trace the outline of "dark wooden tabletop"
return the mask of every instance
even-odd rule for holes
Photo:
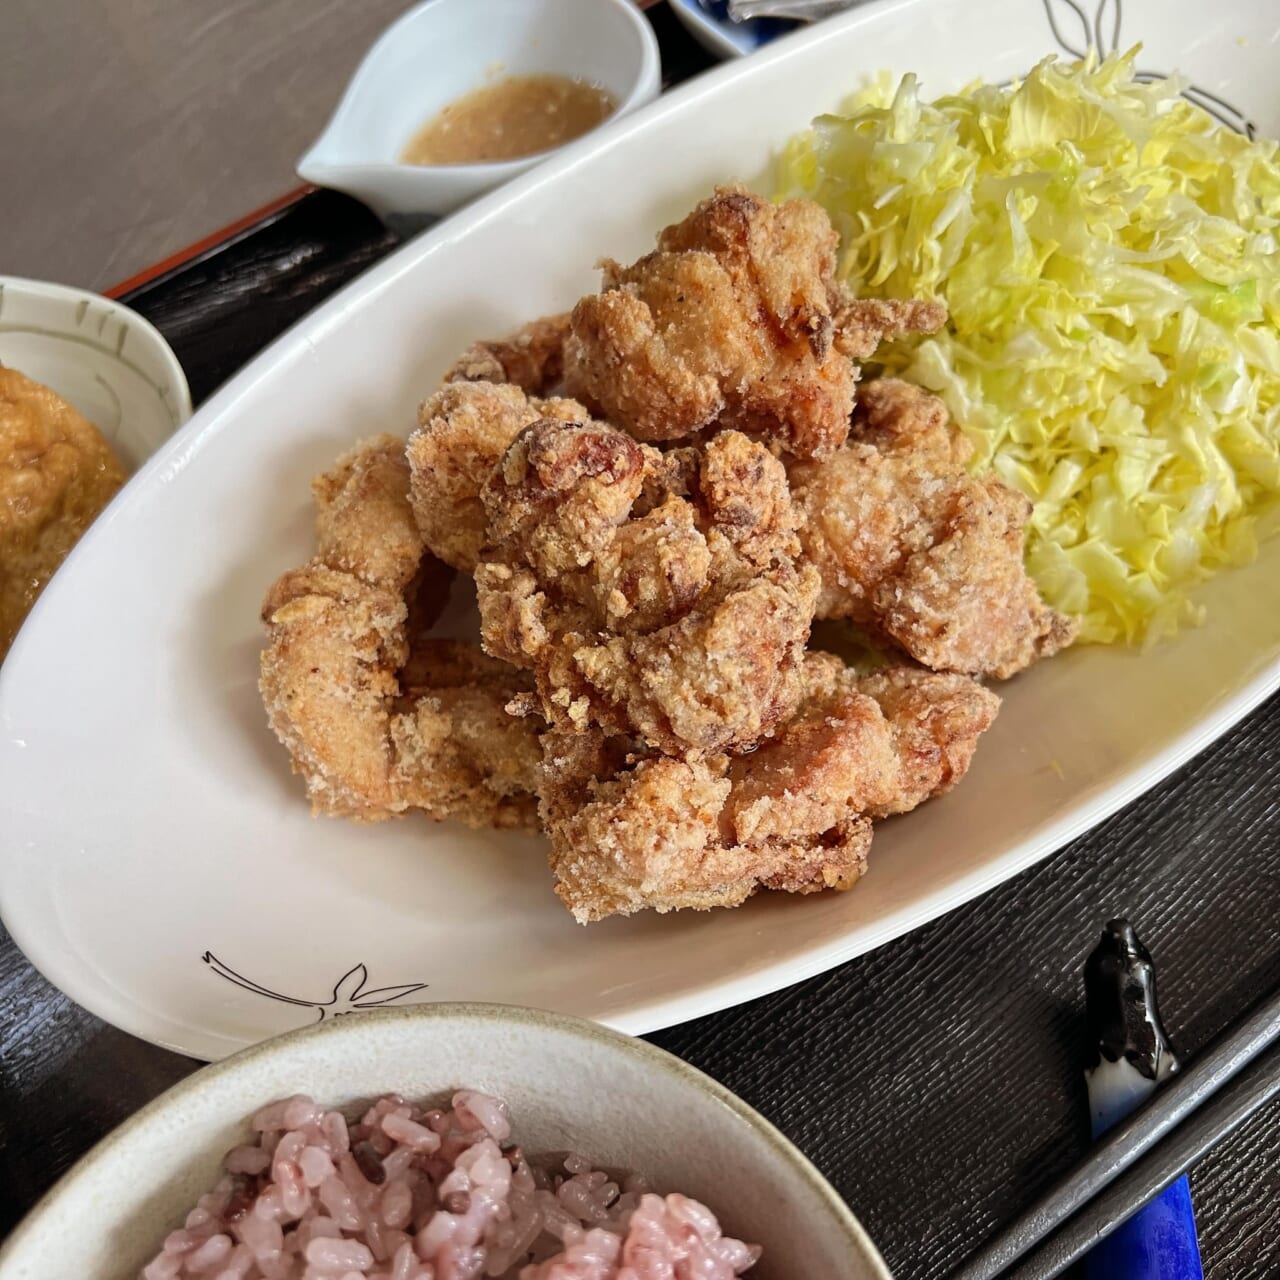
[[[1156,790],[1049,860],[952,914],[821,977],[760,1000],[654,1035],[652,1039],[718,1078],[780,1127],[814,1160],[865,1223],[899,1280],[939,1280],[1080,1157],[1088,1140],[1082,1068],[1080,968],[1106,918],[1128,916],[1154,953],[1161,976],[1161,1005],[1180,1052],[1192,1055],[1280,982],[1280,700],[1275,698]],[[46,1188],[107,1131],[200,1064],[132,1038],[82,1011],[35,972],[7,936],[0,933],[0,1235],[8,1231]],[[272,337],[397,243],[363,207],[332,193],[312,193],[245,234],[128,298],[173,342],[199,402]],[[1207,1275],[1218,1280],[1280,1276],[1280,1103],[1266,1108],[1207,1157],[1192,1177]],[[683,79],[707,63],[661,4],[649,12],[661,38],[668,79]]]

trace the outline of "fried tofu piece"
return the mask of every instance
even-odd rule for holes
[[[82,535],[124,483],[126,471],[99,430],[54,392],[13,369],[0,366],[0,660],[5,654],[42,589]]]

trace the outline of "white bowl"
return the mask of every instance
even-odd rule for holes
[[[495,75],[560,74],[593,82],[608,90],[619,103],[611,121],[656,97],[660,89],[660,57],[654,32],[631,0],[427,0],[406,13],[383,34],[367,54],[323,134],[299,162],[296,172],[306,181],[347,192],[365,202],[381,216],[443,214],[537,164],[548,152],[501,162],[427,166],[403,164],[399,158],[416,132],[442,107]]]
[[[102,431],[128,469],[136,469],[191,416],[192,408],[187,382],[177,358],[160,333],[142,317],[121,304],[83,289],[0,275],[0,362],[53,389]]]
[[[216,1178],[223,1153],[249,1136],[248,1118],[261,1104],[299,1092],[343,1109],[390,1090],[411,1098],[436,1097],[466,1084],[496,1094],[511,1103],[515,1140],[532,1153],[574,1149],[602,1165],[643,1171],[659,1190],[680,1190],[710,1205],[727,1233],[765,1246],[754,1279],[888,1280],[889,1272],[858,1222],[809,1161],[780,1133],[721,1085],[662,1050],[583,1020],[498,1005],[444,1004],[382,1010],[343,1017],[262,1043],[195,1074],[156,1099],[92,1150],[44,1197],[0,1251],[0,1280],[125,1280],[138,1270]]]

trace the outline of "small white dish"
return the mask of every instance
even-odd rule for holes
[[[509,1101],[516,1140],[533,1154],[573,1149],[601,1165],[645,1173],[659,1190],[688,1193],[713,1208],[725,1232],[765,1247],[752,1280],[890,1280],[890,1274],[864,1230],[819,1172],[782,1134],[721,1085],[661,1049],[577,1019],[496,1005],[452,1004],[377,1011],[331,1021],[260,1044],[188,1078],[151,1103],[95,1147],[46,1195],[0,1250],[0,1280],[44,1280],[49,1277],[114,1280],[135,1275],[201,1194],[215,1183],[223,1154],[250,1136],[249,1118],[262,1104],[299,1092],[343,1109],[390,1091],[414,1100],[445,1095],[462,1086],[474,1086]]]
[[[187,381],[175,354],[158,331],[139,315],[117,302],[77,288],[0,275],[0,362],[53,389],[100,429],[129,470],[137,469],[191,416],[192,408]]]
[[[500,162],[425,166],[402,163],[400,157],[416,132],[445,105],[499,75],[558,74],[592,82],[611,92],[618,104],[610,122],[655,98],[661,87],[659,48],[651,26],[629,0],[426,0],[399,18],[370,49],[323,134],[298,163],[297,172],[305,181],[343,191],[367,203],[379,216],[443,214],[534,166],[550,152]]]

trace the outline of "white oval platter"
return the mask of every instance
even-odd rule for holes
[[[228,384],[142,470],[56,576],[0,673],[0,912],[20,946],[48,977],[91,1011],[136,1034],[206,1059],[345,1009],[410,1000],[503,1001],[580,1014],[638,1033],[709,1012],[823,971],[941,914],[1036,862],[1143,791],[1232,725],[1280,683],[1280,541],[1270,543],[1255,566],[1222,576],[1204,592],[1210,622],[1148,652],[1081,650],[1037,667],[1003,688],[1005,707],[962,788],[879,831],[868,875],[852,893],[796,899],[763,894],[738,911],[575,924],[553,896],[541,841],[410,820],[371,828],[311,819],[283,752],[267,730],[256,689],[260,599],[267,584],[312,551],[308,479],[359,435],[412,427],[415,406],[461,346],[567,304],[594,284],[594,259],[635,255],[718,180],[765,182],[771,155],[787,137],[878,71],[919,73],[926,94],[942,93],[978,76],[1001,82],[1080,36],[1094,6],[1029,0],[947,0],[883,0],[725,65],[595,134],[409,244],[315,311]],[[1181,69],[1265,133],[1280,130],[1275,0],[1208,6],[1200,0],[1125,0],[1120,42],[1146,41],[1143,66]]]

